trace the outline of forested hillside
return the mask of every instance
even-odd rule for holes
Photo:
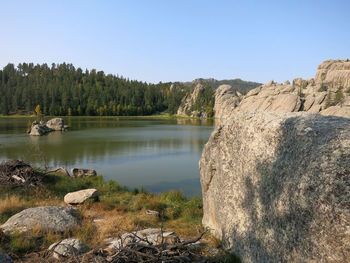
[[[0,71],[0,89],[1,93],[0,104],[0,113],[5,115],[18,113],[23,114],[32,113],[37,106],[40,105],[40,112],[46,115],[148,115],[164,111],[172,113],[176,112],[177,108],[180,103],[183,96],[184,89],[178,89],[170,91],[170,83],[149,84],[144,82],[136,81],[113,75],[107,75],[102,71],[90,70],[83,71],[81,68],[76,68],[71,64],[54,64],[50,67],[46,64],[38,65],[24,63],[17,66],[16,68],[13,64],[9,64]]]
[[[214,91],[220,84],[232,84],[235,88],[243,93],[259,85],[258,83],[243,81],[239,79],[219,81],[214,79],[197,79],[191,82],[158,83],[154,84],[127,79],[121,76],[107,75],[102,71],[90,70],[84,71],[80,68],[76,68],[71,64],[53,64],[49,66],[45,64],[22,63],[17,66],[9,64],[0,71],[0,114],[3,115],[40,113],[45,115],[58,116],[74,115],[99,116],[124,116],[149,115],[164,112],[173,114],[177,112],[183,98],[190,95],[198,83],[202,84],[204,88],[199,97],[195,102],[196,106],[213,109],[214,103]],[[212,113],[207,116],[212,116]]]

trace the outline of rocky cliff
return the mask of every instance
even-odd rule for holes
[[[228,118],[225,125],[221,125],[214,131],[204,149],[200,163],[200,170],[204,209],[203,224],[211,228],[216,237],[222,239],[224,247],[231,249],[246,262],[349,262],[350,222],[350,119],[306,113],[256,112],[237,111]],[[262,99],[258,108],[295,111],[304,104],[299,101],[301,97],[286,89],[293,88],[290,84],[281,85],[271,83],[247,94],[246,99],[255,96]],[[270,104],[266,102],[266,98],[274,98]],[[239,107],[244,108],[247,104],[241,102]],[[315,96],[315,100],[319,100],[320,93]],[[285,101],[280,104],[275,101]]]
[[[220,116],[226,113],[222,112],[229,108],[236,107],[241,96],[250,90],[257,87],[262,84],[259,83],[244,81],[240,79],[225,80],[205,79],[196,79],[191,82],[185,82],[181,84],[190,89],[183,98],[181,103],[178,109],[177,114],[181,116],[185,116],[205,118],[213,116],[208,116],[208,107],[215,112],[215,108],[218,111]],[[212,103],[208,103],[200,100],[201,95],[207,97],[207,101],[209,101],[209,96]],[[211,92],[208,92],[208,88],[210,88]],[[214,108],[216,103],[218,106]]]
[[[314,79],[310,79],[304,80],[300,78],[294,79],[292,84],[288,81],[282,84],[271,81],[250,91],[244,96],[238,96],[240,98],[234,98],[233,103],[229,104],[222,104],[215,106],[215,117],[222,120],[231,115],[232,107],[236,112],[243,111],[264,110],[282,112],[294,112],[303,111],[313,113],[319,113],[323,115],[329,115],[340,116],[350,118],[350,59],[345,60],[327,60],[319,65],[318,70]],[[237,106],[237,100],[241,101]],[[217,104],[217,99],[214,103]],[[237,94],[232,95],[237,96]]]

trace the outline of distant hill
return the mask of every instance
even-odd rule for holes
[[[262,85],[262,83],[253,82],[249,81],[245,81],[238,78],[234,79],[222,80],[218,80],[211,78],[207,79],[200,78],[196,79],[191,82],[185,82],[186,85],[191,85],[203,84],[203,86],[209,86],[213,88],[213,89],[217,89],[220,85],[226,84],[231,86],[238,91],[243,94],[245,94],[250,90]]]

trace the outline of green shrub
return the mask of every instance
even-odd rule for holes
[[[323,92],[328,90],[327,86],[324,84],[322,84],[320,88],[319,87],[318,92]]]
[[[10,237],[10,250],[15,253],[18,253],[23,254],[31,251],[37,247],[36,240],[36,238],[32,236],[22,233],[18,233],[13,235]]]
[[[342,87],[340,88],[338,88],[338,89],[335,96],[334,100],[332,104],[335,105],[337,105],[344,97],[344,95],[342,91]]]

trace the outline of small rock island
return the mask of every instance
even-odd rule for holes
[[[46,122],[42,121],[38,122],[39,121],[34,121],[31,126],[32,127],[28,130],[28,134],[34,136],[40,136],[44,135],[53,131],[64,131],[68,130],[69,126],[68,125],[64,125],[64,120],[61,118],[54,118]]]

